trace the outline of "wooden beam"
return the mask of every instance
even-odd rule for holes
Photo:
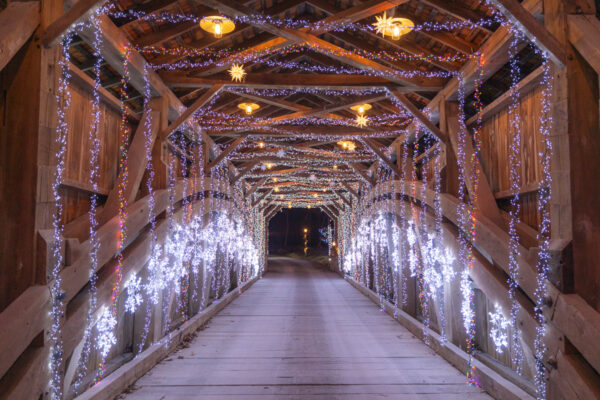
[[[252,162],[241,170],[238,175],[235,176],[231,181],[231,185],[235,184],[237,181],[253,169],[259,162],[258,161],[254,161]]]
[[[541,49],[547,52],[550,58],[561,67],[566,66],[566,53],[564,48],[558,40],[526,9],[516,0],[491,0],[492,3],[509,19],[511,23],[517,27],[533,42]]]
[[[146,125],[150,126],[150,147],[152,147],[156,138],[158,131],[158,121],[160,121],[160,112],[150,109],[145,112],[143,117],[138,126],[128,150],[127,157],[128,168],[127,171],[127,178],[123,196],[129,205],[134,201],[143,177],[146,167],[148,161],[145,156]],[[118,182],[121,182],[123,171],[121,171],[115,182],[117,182],[109,194],[103,209],[98,216],[98,220],[100,225],[114,217],[118,212],[120,198]]]
[[[511,101],[511,90],[509,90],[482,109],[479,116],[483,121],[490,118],[501,110],[507,107],[507,106]],[[515,88],[521,95],[523,95],[534,89],[542,81],[544,67],[541,66],[521,80]],[[475,115],[466,121],[466,125],[469,126],[473,124],[477,121],[479,115]]]
[[[161,136],[167,137],[176,130],[183,124],[197,111],[212,99],[216,95],[217,95],[224,86],[220,84],[216,84],[209,88],[209,90],[201,96],[189,107],[182,113],[179,116],[175,121],[168,126],[166,132],[161,132]]]
[[[468,22],[475,21],[486,17],[486,15],[480,12],[475,11],[459,2],[452,0],[421,0],[422,3],[429,5],[457,19]],[[481,29],[487,33],[493,33],[490,29],[482,26]]]
[[[310,33],[306,29],[302,30],[298,30],[287,28],[281,28],[267,23],[257,22],[254,25],[261,29],[292,42],[297,43],[307,43],[312,46],[313,50],[324,54],[329,57],[344,63],[361,69],[374,70],[379,72],[389,80],[402,85],[406,85],[427,86],[423,84],[430,79],[424,78],[406,78],[401,76],[393,69],[361,56],[347,51]],[[235,17],[245,17],[256,15],[256,11],[254,9],[238,4],[230,2],[225,3],[218,0],[204,0],[203,3],[208,6],[214,8],[227,15]]]
[[[399,101],[400,101],[409,113],[411,114],[422,124],[435,136],[446,145],[448,142],[448,137],[424,114],[403,94],[396,91],[389,92]]]
[[[351,207],[352,205],[351,201],[345,198],[347,197],[343,196],[341,192],[337,190],[331,190],[332,194],[333,193],[339,198],[346,204]]]
[[[148,63],[142,55],[135,51],[130,51],[129,56],[128,70],[131,84],[138,92],[143,93],[150,87],[151,97],[164,97],[168,100],[169,110],[168,119],[173,122],[181,113],[185,108],[184,106],[174,93],[167,87],[159,76],[151,68],[147,68]],[[125,49],[133,49],[133,45],[129,41],[123,32],[117,27],[114,24],[107,15],[100,15],[98,18],[98,27],[102,37],[102,55],[105,61],[120,74],[124,74],[123,67],[123,62]],[[82,38],[90,45],[94,44],[96,31],[93,27],[85,26],[79,33]]]
[[[350,184],[345,181],[341,181],[341,183],[346,189],[350,193],[357,199],[361,198],[360,197],[358,193],[350,186]]]
[[[213,78],[193,77],[181,72],[164,72],[160,74],[163,79],[170,87],[183,88],[193,88],[208,87],[218,84],[235,87],[283,89],[289,89],[306,87],[325,88],[344,88],[351,89],[356,86],[361,87],[373,86],[384,87],[392,85],[387,79],[381,77],[365,75],[323,74],[266,73],[248,73],[242,82],[232,82],[229,78],[222,76]],[[439,90],[443,84],[443,80],[430,81],[429,87],[431,91]],[[414,86],[413,90],[418,89]]]
[[[85,88],[91,91],[95,85],[95,81],[72,63],[69,63],[69,69],[73,81],[85,86]],[[103,87],[98,87],[98,93],[105,104],[112,108],[114,110],[120,112],[121,104],[120,100],[115,97],[110,91]],[[129,119],[133,120],[137,123],[140,119],[139,115],[132,111],[130,107],[126,107],[126,112]]]
[[[198,24],[193,21],[185,21],[180,23],[179,23],[157,31],[148,33],[141,36],[135,43],[137,47],[153,46],[157,44],[160,44],[183,34],[196,28],[198,28]]]
[[[328,31],[327,27],[352,23],[372,16],[381,13],[399,5],[406,3],[409,0],[389,0],[385,1],[379,0],[371,0],[361,4],[356,5],[319,21],[319,27],[310,28],[309,31],[311,34],[318,35],[322,34]]]
[[[459,106],[457,102],[445,102],[446,110],[445,109],[448,135],[451,149],[447,149],[447,151],[453,151],[457,161],[464,162],[463,169],[465,173],[464,179],[466,188],[471,198],[475,203],[475,208],[499,227],[505,230],[506,224],[501,215],[487,178],[483,171],[478,158],[474,156],[474,150],[471,140],[466,140],[462,152],[464,155],[464,160],[459,159],[459,142],[458,137],[460,129],[459,114]],[[479,175],[478,185],[476,187],[470,172],[475,170],[482,171]]]
[[[391,169],[398,178],[403,177],[401,172],[395,163],[391,161],[379,147],[374,142],[367,138],[363,140],[372,151]]]
[[[371,187],[375,185],[374,179],[370,177],[369,176],[361,165],[352,163],[347,164],[364,179]]]
[[[593,15],[570,15],[567,17],[568,25],[568,36],[569,40],[590,66],[600,75],[600,43],[598,39],[600,36],[600,21]]]
[[[60,17],[48,26],[42,35],[41,40],[45,47],[51,47],[57,44],[62,36],[74,25],[89,18],[106,0],[79,0]]]
[[[269,177],[265,177],[261,179],[253,186],[252,186],[246,195],[246,197],[249,197],[259,188],[269,179]]]
[[[31,36],[40,22],[40,4],[37,0],[27,2],[10,2],[4,10],[0,11],[0,71],[4,68],[13,57]]]
[[[273,192],[273,189],[270,189],[266,191],[254,201],[251,205],[252,209],[253,208],[257,205],[269,195]]]
[[[213,160],[208,163],[205,169],[207,171],[209,171],[216,166],[228,155],[232,152],[247,138],[247,134],[243,135],[236,139]]]

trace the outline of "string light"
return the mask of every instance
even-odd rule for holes
[[[61,56],[58,61],[60,73],[56,95],[57,109],[56,141],[57,151],[55,155],[56,165],[53,182],[51,187],[54,200],[54,212],[52,217],[53,239],[51,247],[52,251],[53,262],[50,273],[51,283],[50,287],[51,299],[51,324],[49,332],[49,339],[51,344],[49,369],[50,373],[49,389],[50,388],[50,399],[62,399],[63,395],[62,382],[63,356],[63,343],[61,333],[61,327],[64,314],[64,299],[65,295],[60,274],[64,262],[62,248],[63,225],[62,220],[63,207],[59,190],[63,180],[65,168],[65,157],[67,145],[68,125],[66,118],[66,112],[71,104],[71,94],[69,90],[69,84],[71,76],[69,68],[70,58],[69,48],[73,38],[72,32],[63,38],[61,52]]]

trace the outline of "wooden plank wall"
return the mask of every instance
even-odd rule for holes
[[[92,122],[92,102],[93,98],[89,90],[76,84],[71,84],[71,91],[72,101],[70,109],[67,111],[66,118],[69,128],[65,161],[65,185],[61,190],[65,200],[63,220],[65,224],[89,211],[89,199],[91,187],[89,183],[90,170],[89,163],[90,148],[92,144],[89,138],[89,132]],[[118,170],[119,127],[121,120],[121,116],[117,111],[101,102],[101,109],[99,133],[100,140],[98,192],[103,195],[99,198],[101,203],[106,200],[105,196],[114,186]]]
[[[504,108],[483,122],[481,136],[481,164],[494,193],[511,190],[509,176],[509,144],[509,122],[508,109]],[[539,155],[542,148],[541,137],[539,131],[539,116],[541,112],[541,87],[537,87],[522,96],[518,110],[521,123],[521,188],[535,185],[541,181],[543,175]],[[537,193],[529,193],[521,196],[521,218],[523,222],[535,229],[538,228],[539,218]],[[499,206],[507,212],[509,208],[509,198],[499,200]]]

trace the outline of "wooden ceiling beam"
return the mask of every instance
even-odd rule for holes
[[[163,97],[167,98],[169,105],[169,120],[174,121],[185,108],[181,102],[154,71],[150,69],[145,73],[147,62],[143,56],[135,51],[131,51],[129,57],[128,70],[130,78],[130,83],[139,93],[145,93],[147,87],[149,84],[152,97]],[[124,74],[123,67],[123,53],[125,48],[134,48],[122,31],[117,27],[114,24],[107,15],[99,15],[98,20],[99,30],[102,35],[102,55],[106,62],[120,74]],[[79,34],[86,43],[93,44],[95,40],[95,29],[86,25]]]
[[[269,88],[279,89],[313,87],[317,87],[337,89],[352,89],[356,86],[365,87],[390,87],[390,82],[387,78],[364,75],[326,74],[307,74],[279,73],[275,74],[271,73],[262,74],[258,73],[248,73],[242,82],[234,82],[229,78],[224,76],[211,78],[205,78],[197,76],[193,77],[181,72],[161,72],[160,74],[163,79],[170,87],[185,88],[191,88],[208,87],[218,83],[230,87]],[[426,89],[411,87],[411,90],[435,91],[441,89],[443,81],[439,80],[431,81],[431,85]]]
[[[554,62],[562,68],[566,65],[566,51],[560,42],[536,18],[516,0],[491,0],[498,10],[504,14],[511,23],[517,27],[533,42],[541,49],[547,52],[550,58]]]
[[[448,136],[444,133],[423,113],[403,94],[395,91],[389,91],[399,102],[401,102],[408,112],[411,114],[422,124],[435,136],[446,145],[448,142]]]
[[[393,172],[398,178],[402,178],[402,174],[397,165],[388,158],[378,145],[369,139],[364,139],[365,144],[386,164]]]
[[[356,199],[359,199],[360,197],[358,193],[350,186],[350,184],[344,181],[341,181],[341,184],[345,187],[347,191],[353,195]]]
[[[352,206],[352,202],[345,197],[340,190],[332,190],[333,193],[338,197],[346,204],[350,207]]]
[[[404,78],[399,76],[393,69],[361,56],[347,51],[310,33],[310,27],[298,30],[287,28],[280,28],[267,23],[255,23],[257,27],[280,37],[290,42],[302,44],[306,43],[312,46],[313,50],[324,54],[329,57],[348,65],[362,69],[373,70],[377,71],[386,77],[390,81],[403,85],[409,85],[424,86],[429,79],[425,78]],[[257,14],[253,9],[237,4],[229,2],[225,3],[218,0],[204,0],[203,3],[210,7],[214,8],[226,15],[237,17],[245,17]]]
[[[369,31],[364,31],[364,34],[369,36],[407,53],[415,55],[428,54],[433,52],[429,49],[425,48],[414,42],[407,40],[405,36],[398,41],[394,41],[380,36],[373,32]],[[366,44],[365,42],[356,42],[361,39],[342,32],[329,32],[330,35],[353,46],[364,49]],[[325,0],[307,0],[310,4],[324,12],[331,14],[337,15],[338,11],[330,3]],[[451,63],[438,62],[438,61],[433,60],[429,63],[439,68],[449,71],[455,71],[459,69],[458,65]],[[416,69],[416,66],[412,66],[408,63],[404,62],[405,63],[396,63],[402,69]]]
[[[89,18],[98,8],[102,6],[105,0],[79,0],[61,16],[50,24],[42,34],[41,41],[45,47],[51,47],[59,43],[62,36],[67,32],[76,24]]]
[[[372,187],[376,184],[375,183],[374,179],[369,176],[364,169],[360,164],[351,163],[347,164],[361,177]]]
[[[599,75],[600,73],[600,41],[597,39],[600,38],[600,21],[592,15],[568,15],[568,39],[582,56]]]
[[[251,171],[259,162],[257,161],[253,161],[248,165],[243,168],[239,173],[238,175],[231,179],[231,185],[235,184],[236,182]]]
[[[12,2],[7,5],[6,8],[0,11],[0,71],[4,68],[31,36],[40,22],[40,4],[36,1],[28,2]]]
[[[225,149],[213,160],[208,163],[204,171],[209,171],[215,167],[226,157],[231,153],[246,139],[247,135],[242,135],[234,140],[229,146]]]
[[[456,19],[469,22],[476,21],[485,18],[485,14],[466,7],[460,3],[453,0],[421,0],[419,1],[430,6],[451,16]],[[486,27],[481,27],[480,29],[489,34],[494,32]]]
[[[168,125],[165,132],[161,132],[161,137],[167,137],[176,130],[190,118],[197,111],[202,107],[208,103],[214,96],[218,94],[223,87],[224,86],[218,84],[213,86],[182,113],[179,116],[174,122]]]
[[[265,177],[257,181],[259,182],[255,184],[251,187],[246,195],[248,197],[249,197],[266,182],[269,178],[270,177]]]
[[[274,189],[270,189],[265,192],[260,196],[253,202],[252,201],[251,207],[253,208],[257,205],[269,195],[270,195],[273,190]]]
[[[184,22],[173,24],[157,31],[148,33],[141,36],[135,42],[136,46],[141,47],[157,45],[172,39],[192,30],[198,28],[198,24],[193,21],[184,21]]]
[[[319,35],[328,31],[327,26],[337,24],[353,23],[383,12],[397,6],[408,2],[409,0],[371,0],[364,3],[349,8],[345,10],[336,12],[332,15],[320,21],[319,28],[313,28],[309,29],[309,32],[314,35]],[[310,4],[314,6],[313,2],[309,1]]]

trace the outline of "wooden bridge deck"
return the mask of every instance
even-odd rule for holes
[[[469,387],[464,376],[410,333],[337,275],[314,267],[309,262],[290,259],[274,259],[267,275],[209,322],[208,326],[185,348],[165,359],[136,383],[137,389],[126,395],[126,400],[241,399],[365,399],[382,398],[405,399],[491,399],[481,389]]]

